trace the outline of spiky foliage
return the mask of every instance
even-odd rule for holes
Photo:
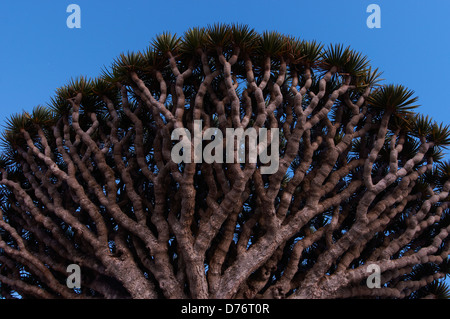
[[[385,110],[397,114],[408,114],[414,109],[418,107],[418,105],[413,103],[417,102],[418,98],[414,96],[414,91],[408,89],[401,85],[396,85],[390,84],[388,85],[382,86],[375,91],[368,99],[368,101],[372,107],[384,109]]]
[[[345,48],[340,44],[329,46],[323,53],[323,58],[322,63],[327,67],[336,67],[337,72],[343,73],[347,73],[353,76],[358,77],[368,74],[369,63],[368,58],[364,56],[360,53],[350,49],[350,47]]]
[[[381,84],[381,71],[372,68],[366,56],[340,44],[327,46],[271,31],[259,33],[245,24],[217,24],[189,29],[180,37],[167,31],[155,37],[145,51],[123,53],[96,79],[80,77],[59,88],[47,107],[42,106],[9,117],[2,135],[3,154],[0,158],[0,295],[7,297],[76,298],[233,298],[353,298],[357,297],[400,298],[448,297],[448,287],[440,282],[450,271],[448,264],[450,221],[450,163],[443,161],[443,151],[450,143],[450,127],[415,112],[417,97],[403,85]],[[280,158],[277,172],[266,176],[261,169],[271,163],[175,163],[170,155],[176,142],[170,138],[176,127],[194,131],[193,120],[202,120],[203,129],[213,128],[225,135],[228,128],[279,129],[279,149],[270,149],[270,154]],[[74,292],[66,287],[66,266],[75,263],[81,265],[82,287]],[[369,289],[366,283],[370,263],[381,267],[381,288]],[[201,145],[203,149],[214,144],[209,139]]]

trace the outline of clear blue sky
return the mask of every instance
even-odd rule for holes
[[[83,75],[93,77],[98,75],[104,65],[109,66],[115,57],[124,51],[144,49],[155,35],[164,31],[170,31],[181,34],[191,26],[204,26],[218,22],[234,22],[247,23],[258,31],[275,30],[310,40],[315,39],[325,44],[342,43],[366,54],[374,66],[383,70],[386,83],[402,84],[416,91],[422,107],[418,110],[450,125],[450,116],[448,95],[450,67],[450,0],[346,0],[342,1],[330,0],[313,1],[295,0],[278,1],[260,0],[173,0],[169,1],[137,0],[124,1],[112,0],[38,0],[1,0],[0,7],[0,126],[10,114],[23,110],[29,110],[35,105],[47,103],[57,87],[65,84],[72,77]],[[67,14],[66,9],[71,2],[81,7],[81,29],[69,29],[66,25]],[[381,6],[381,29],[369,29],[365,23],[369,15],[366,11],[367,6],[373,3]]]

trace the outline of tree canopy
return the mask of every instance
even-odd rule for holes
[[[368,57],[341,44],[324,45],[271,31],[259,33],[245,24],[217,24],[189,29],[180,37],[167,31],[155,37],[145,51],[123,53],[97,78],[77,77],[56,91],[49,104],[10,116],[3,133],[0,165],[0,295],[4,297],[41,298],[351,298],[356,297],[401,298],[448,297],[448,288],[440,280],[449,273],[450,189],[450,165],[443,152],[450,143],[450,127],[416,112],[418,99],[413,91],[399,84],[383,84],[380,71],[371,67]],[[195,120],[202,121],[203,129],[216,128],[225,134],[228,128],[279,130],[279,168],[274,174],[261,174],[264,163],[175,163],[171,157],[173,129],[186,128],[193,133]],[[74,263],[81,267],[81,288],[70,289],[66,286],[67,266]],[[368,265],[375,265],[380,271],[380,288],[367,286]],[[202,141],[204,149],[210,141]]]

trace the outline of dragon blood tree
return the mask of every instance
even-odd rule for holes
[[[181,38],[166,32],[156,37],[146,51],[120,55],[98,79],[78,78],[57,90],[49,105],[11,116],[3,135],[3,154],[1,158],[0,293],[3,297],[40,298],[339,298],[362,297],[397,298],[445,297],[449,292],[442,280],[449,271],[450,191],[450,162],[445,162],[442,151],[450,142],[450,128],[414,112],[417,100],[412,91],[400,85],[380,85],[380,71],[371,69],[365,56],[341,45],[325,46],[273,32],[257,33],[246,25],[217,24],[206,28],[190,28]],[[211,128],[221,132],[225,140],[203,139],[200,151],[215,143],[215,151],[226,148],[226,129],[278,132],[278,148],[270,150],[279,160],[275,173],[261,173],[268,164],[258,161],[174,161],[172,149],[179,141],[172,136],[175,129],[184,128],[193,133],[195,121],[200,121],[203,132]],[[80,267],[81,287],[69,290],[67,267],[74,264]],[[192,150],[195,144],[190,140],[179,154]],[[367,278],[378,274],[374,284]],[[250,147],[243,143],[247,158]]]

